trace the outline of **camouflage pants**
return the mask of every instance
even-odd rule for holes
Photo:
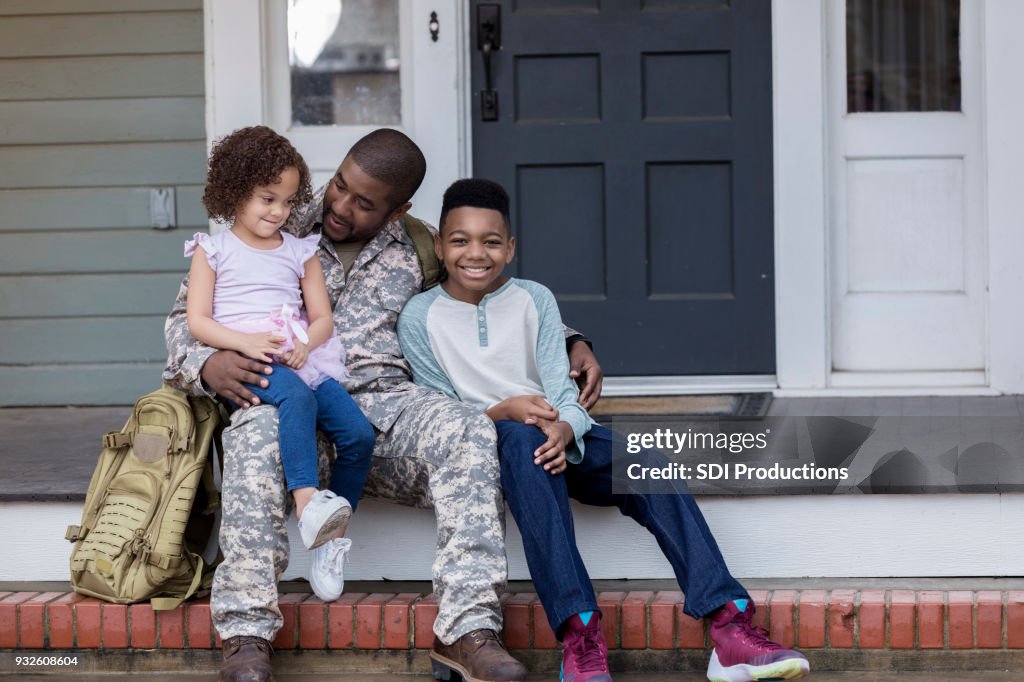
[[[406,505],[435,508],[438,528],[437,552],[433,568],[433,589],[440,608],[433,630],[447,644],[475,629],[501,629],[499,595],[507,579],[507,566],[504,547],[504,511],[493,423],[484,415],[462,403],[425,390],[410,398],[390,431],[378,434],[373,461],[364,494]],[[276,410],[270,406],[236,412],[224,434],[225,457],[222,490],[223,511],[220,540],[225,562],[216,570],[211,603],[214,623],[222,639],[242,634],[272,639],[283,623],[277,604],[277,584],[288,563],[287,519],[290,507],[277,447]],[[325,448],[321,448],[321,480],[329,470]]]

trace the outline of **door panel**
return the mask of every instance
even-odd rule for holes
[[[556,292],[566,322],[585,331],[594,341],[607,373],[615,375],[750,374],[774,372],[772,169],[770,4],[759,0],[737,0],[731,3],[613,1],[544,3],[507,0],[471,3],[474,175],[502,182],[512,196],[514,229],[521,241],[514,269],[518,276],[539,280]],[[486,80],[476,27],[477,6],[500,5],[502,46],[492,56],[493,86],[498,96],[498,121],[482,121],[480,93]]]

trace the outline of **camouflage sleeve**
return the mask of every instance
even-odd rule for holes
[[[581,341],[585,343],[593,350],[593,343],[584,334],[568,326],[563,323],[562,326],[566,344],[567,352],[577,341]]]
[[[168,355],[167,364],[163,373],[163,380],[172,386],[196,396],[217,397],[203,386],[200,376],[202,368],[206,361],[216,350],[197,341],[189,332],[186,315],[186,307],[188,279],[187,275],[183,280],[173,307],[165,323],[165,339]]]

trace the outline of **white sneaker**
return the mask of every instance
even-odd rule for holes
[[[352,513],[351,504],[343,497],[338,496],[329,490],[319,490],[314,494],[304,510],[298,522],[298,526],[304,544],[307,549],[312,549],[324,544],[346,529]]]
[[[344,563],[347,559],[352,542],[347,538],[340,538],[328,542],[312,550],[311,555],[310,582],[316,596],[325,602],[331,602],[339,598],[344,588]]]

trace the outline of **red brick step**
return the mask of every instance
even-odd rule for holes
[[[949,650],[1024,650],[1024,591],[802,590],[781,589],[752,592],[759,613],[754,622],[766,626],[774,640],[808,650]],[[193,601],[173,611],[154,613],[147,604],[123,606],[61,592],[0,592],[0,649],[212,649],[220,643],[212,626],[208,599]],[[276,649],[335,650],[410,650],[430,648],[433,638],[431,626],[438,607],[431,594],[347,594],[329,605],[309,594],[290,592],[281,596],[284,626],[274,642]],[[609,648],[629,650],[705,649],[709,643],[705,624],[683,613],[684,594],[672,591],[603,592],[599,596]],[[503,598],[506,625],[505,640],[510,649],[549,649],[557,645],[540,604],[534,593],[519,593]]]

